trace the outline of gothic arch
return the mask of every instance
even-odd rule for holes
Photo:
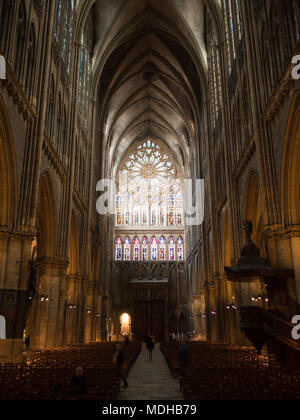
[[[52,184],[50,176],[48,172],[44,173],[40,180],[39,193],[37,217],[37,228],[38,250],[38,259],[48,258],[52,258],[55,256],[56,234],[56,211],[55,202]]]
[[[11,127],[5,105],[2,96],[0,96],[0,226],[11,227],[15,224],[16,219],[17,201],[17,177],[14,145]]]
[[[291,107],[285,138],[282,162],[281,187],[281,197],[282,217],[283,223],[287,226],[298,226],[300,223],[300,175],[299,171],[300,163],[300,94],[298,93],[295,97]]]

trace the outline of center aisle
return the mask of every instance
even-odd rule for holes
[[[129,388],[121,390],[119,400],[184,400],[183,395],[180,391],[179,386],[179,380],[172,377],[163,355],[159,348],[159,344],[156,344],[155,349],[153,352],[153,361],[149,361],[148,352],[144,344],[142,351],[130,373],[128,378]]]

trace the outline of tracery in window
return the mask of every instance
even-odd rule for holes
[[[154,141],[149,140],[136,148],[127,158],[121,169],[119,176],[118,192],[116,202],[116,218],[115,222],[118,227],[124,225],[128,226],[143,227],[158,226],[162,227],[173,226],[183,226],[183,193],[182,182],[180,178],[176,167],[166,151]]]

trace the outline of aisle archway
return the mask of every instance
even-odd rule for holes
[[[11,227],[15,224],[17,205],[17,172],[13,139],[12,132],[5,104],[1,95],[0,96],[0,226]]]

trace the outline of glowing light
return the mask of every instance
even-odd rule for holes
[[[129,315],[127,314],[123,314],[121,318],[122,324],[125,323],[127,323],[128,325],[129,321]]]
[[[131,335],[130,334],[131,322],[131,318],[129,314],[125,313],[121,316],[121,334],[125,336]]]

